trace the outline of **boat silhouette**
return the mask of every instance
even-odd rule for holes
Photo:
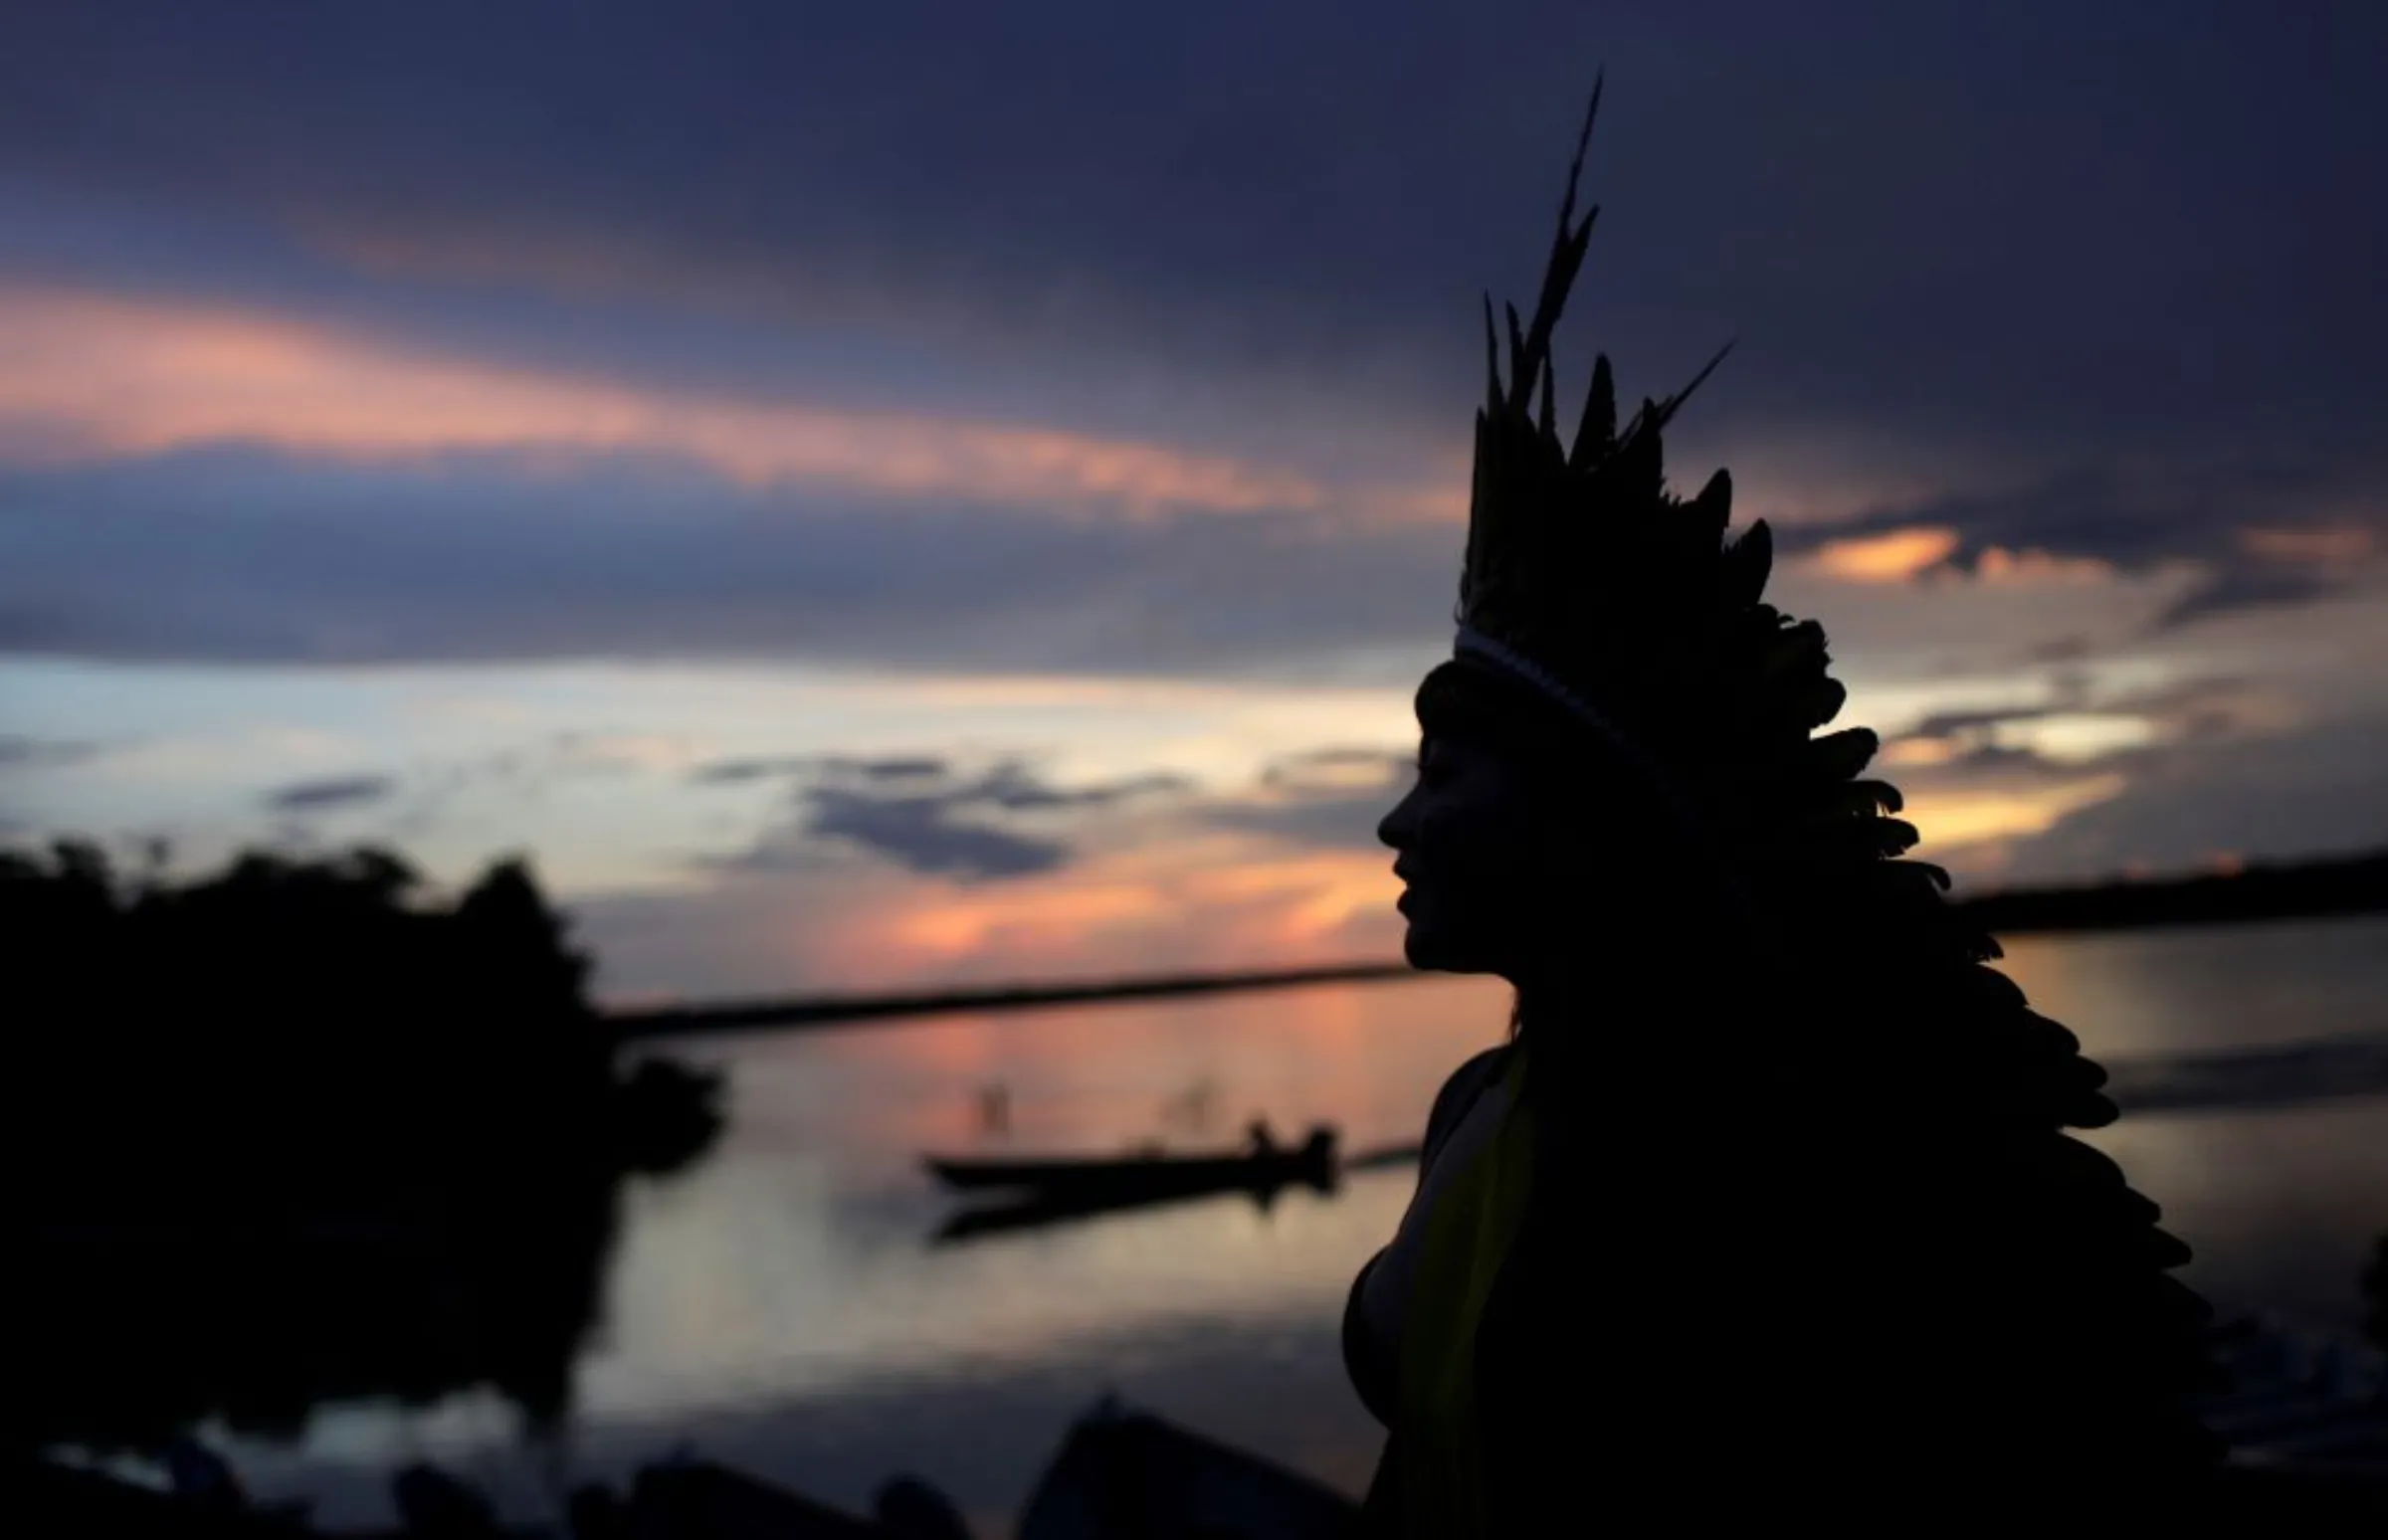
[[[937,1241],[956,1241],[987,1234],[1026,1229],[1226,1193],[1246,1193],[1265,1205],[1285,1188],[1303,1185],[1321,1193],[1333,1191],[1338,1178],[1335,1129],[1314,1126],[1300,1145],[1283,1146],[1271,1138],[1264,1124],[1255,1124],[1250,1141],[1239,1150],[1174,1155],[1155,1148],[1118,1156],[1062,1155],[1000,1158],[925,1156],[924,1166],[942,1184],[961,1193],[998,1200],[954,1214],[935,1235]]]

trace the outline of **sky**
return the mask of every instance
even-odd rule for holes
[[[1932,858],[1975,887],[2313,854],[2388,841],[2388,207],[2376,184],[2388,146],[2388,11],[2369,3],[1739,3],[1021,4],[87,4],[0,17],[0,845],[75,836],[196,872],[243,849],[400,848],[443,889],[521,853],[570,910],[609,1000],[697,998],[1391,955],[1396,885],[1372,830],[1411,772],[1415,679],[1449,649],[1481,360],[1478,300],[1530,289],[1593,74],[1608,82],[1585,190],[1604,210],[1560,349],[1563,392],[1606,350],[1629,396],[1662,394],[1736,341],[1668,444],[1683,483],[1731,468],[1738,523],[1766,517],[1783,552],[1770,598],[1827,626],[1852,724],[1876,726]]]

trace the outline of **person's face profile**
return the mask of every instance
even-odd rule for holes
[[[1526,781],[1509,756],[1474,736],[1424,732],[1415,782],[1379,825],[1379,839],[1396,853],[1395,870],[1405,883],[1397,907],[1408,922],[1404,950],[1413,966],[1440,971],[1512,975],[1527,927],[1524,909],[1534,888],[1541,847]]]

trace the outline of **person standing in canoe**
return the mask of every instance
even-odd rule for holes
[[[1462,1065],[1436,1098],[1419,1189],[1395,1236],[1353,1281],[1343,1324],[1350,1378],[1389,1436],[1364,1514],[1373,1534],[1445,1537],[1681,1530],[1714,1519],[1800,1520],[1928,1534],[1960,1526],[2153,1520],[2182,1510],[2220,1454],[2188,1404],[2211,1385],[2204,1302],[2169,1274],[2189,1255],[2110,1159],[2065,1134],[2117,1116],[2080,1043],[1987,964],[1999,950],[1944,901],[1945,872],[1899,857],[1917,838],[1891,785],[1861,776],[1879,742],[1863,727],[1820,733],[1844,703],[1821,630],[1764,602],[1772,549],[1764,522],[1728,538],[1731,483],[1720,470],[1689,500],[1668,489],[1660,436],[1699,380],[1618,422],[1609,360],[1599,357],[1571,438],[1559,430],[1552,339],[1598,212],[1573,217],[1589,114],[1531,319],[1507,311],[1505,379],[1488,299],[1489,396],[1480,414],[1455,650],[1418,687],[1419,776],[1379,829],[1398,859],[1408,958],[1417,968],[1502,976],[1516,989],[1509,1042]]]

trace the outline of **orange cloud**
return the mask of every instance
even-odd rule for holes
[[[2352,563],[2364,560],[2374,552],[2377,542],[2371,530],[2357,524],[2252,527],[2239,531],[2240,544],[2248,553],[2264,559],[2294,564],[2325,565]]]
[[[1936,527],[1911,527],[1875,535],[1830,541],[1819,548],[1813,558],[1815,566],[1827,576],[1850,582],[1885,583],[1903,581],[1947,558],[1959,545],[1959,536],[1954,530]]]
[[[1960,848],[2043,833],[2075,811],[2112,798],[2124,789],[2126,779],[2118,773],[2108,773],[2075,782],[2033,789],[1923,791],[1910,796],[1905,816],[1921,833],[1924,854],[1943,853]]]
[[[0,443],[65,459],[136,455],[207,443],[256,443],[298,454],[373,461],[467,451],[683,455],[741,484],[813,483],[890,494],[944,494],[1042,505],[1104,504],[1141,512],[1173,507],[1226,513],[1321,507],[1327,495],[1319,482],[1296,472],[1139,442],[1035,427],[633,387],[595,378],[505,368],[409,352],[374,339],[269,315],[21,288],[0,289]]]
[[[1957,757],[1958,745],[1947,737],[1907,737],[1892,740],[1884,747],[1880,760],[1887,767],[1929,767],[1948,763]]]
[[[1908,581],[1949,559],[1962,543],[1957,530],[1936,526],[1915,526],[1826,542],[1809,559],[1809,566],[1827,577],[1853,583],[1891,584]],[[2038,549],[2015,550],[1994,546],[1983,549],[1971,565],[1971,577],[1985,585],[2026,586],[2099,583],[2114,576],[2112,564],[2096,558],[2064,556]]]
[[[2036,549],[2013,551],[1994,546],[1984,549],[1974,565],[1975,577],[1987,584],[2098,583],[2113,577],[2115,571],[2110,563],[2094,557],[2067,557]]]

